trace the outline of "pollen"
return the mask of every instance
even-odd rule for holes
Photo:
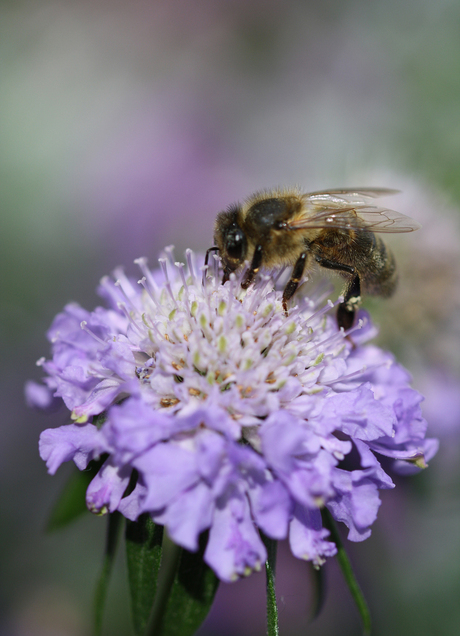
[[[165,397],[167,398],[162,398],[160,401],[160,406],[166,408],[177,405],[180,401],[178,398],[174,397]]]

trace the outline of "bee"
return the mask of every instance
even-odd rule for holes
[[[244,204],[235,204],[217,215],[214,231],[214,246],[207,251],[206,264],[210,251],[220,251],[223,269],[223,284],[229,279],[230,274],[243,269],[245,262],[250,262],[240,285],[247,290],[262,266],[269,269],[291,266],[292,271],[283,293],[282,301],[284,312],[288,315],[288,302],[294,295],[305,273],[311,272],[316,266],[335,271],[346,280],[342,301],[338,307],[337,316],[338,326],[348,330],[353,324],[362,293],[384,297],[391,297],[396,287],[398,276],[394,257],[378,234],[409,232],[419,229],[420,225],[406,215],[372,204],[373,199],[399,192],[384,188],[352,188],[304,193],[297,189],[278,189],[259,192],[249,197]]]

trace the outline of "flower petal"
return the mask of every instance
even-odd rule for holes
[[[370,527],[377,517],[377,512],[381,502],[376,484],[366,477],[364,472],[358,471],[348,472],[336,468],[334,475],[334,484],[337,495],[326,505],[336,520],[344,523],[349,529],[348,539],[352,541],[361,541],[369,537],[371,533]]]
[[[106,450],[102,436],[95,426],[91,424],[80,425],[70,424],[54,429],[47,429],[41,433],[39,443],[39,449],[41,458],[46,462],[49,474],[54,474],[60,465],[64,462],[73,459],[78,468],[81,470],[85,468],[90,460],[97,457]]]
[[[221,498],[217,503],[214,513],[207,546],[204,556],[205,561],[217,574],[221,580],[231,582],[240,577],[249,575],[253,570],[260,570],[266,559],[266,550],[255,527],[250,515],[248,500],[235,491]]]
[[[196,551],[198,548],[198,539],[201,532],[210,526],[213,518],[214,504],[214,500],[211,489],[204,483],[200,482],[190,489],[183,492],[167,507],[164,513],[159,518],[155,517],[155,520],[167,526],[169,535],[175,543],[191,551]]]
[[[168,505],[183,492],[196,484],[200,478],[195,454],[182,448],[178,444],[166,443],[160,443],[133,460],[132,465],[142,474],[144,482],[147,488],[147,494],[143,504],[143,511],[157,511]]]
[[[329,536],[329,531],[322,527],[321,512],[317,509],[311,509],[300,505],[296,505],[289,529],[289,541],[292,552],[297,558],[305,560],[311,560],[314,564],[318,566],[323,564],[326,557],[335,555],[337,551],[336,545],[325,538]]]
[[[88,509],[95,514],[104,514],[107,512],[113,512],[117,509],[130,480],[132,470],[128,465],[121,468],[113,464],[113,461],[109,458],[105,462],[91,482],[88,487],[86,495],[86,501]]]

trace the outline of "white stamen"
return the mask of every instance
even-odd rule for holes
[[[147,294],[154,304],[158,310],[161,306],[160,302],[156,299],[150,288],[150,287],[147,283],[146,277],[144,276],[143,278],[137,281],[139,285],[143,286],[143,287]]]
[[[339,377],[333,380],[323,381],[322,384],[329,386],[338,383],[360,377],[371,372],[383,367],[386,366],[386,362],[370,365],[365,365],[360,369],[352,373],[345,375]]]
[[[186,306],[187,314],[188,319],[191,314],[189,299],[189,292],[188,285],[186,279],[184,270],[185,266],[182,262],[176,262],[175,264],[178,270],[183,284],[184,294],[184,302]]]
[[[124,297],[127,303],[132,309],[132,310],[137,311],[137,309],[134,305],[132,301],[127,294],[124,288],[124,283],[125,282],[118,278],[115,282],[115,286],[119,288],[123,297]]]
[[[170,245],[166,247],[165,246],[164,251],[167,257],[167,259],[172,269],[174,266],[175,261],[173,252],[174,250],[174,245]]]
[[[329,298],[326,304],[318,310],[308,316],[305,321],[305,324],[309,325],[308,324],[326,314],[340,302],[333,303]],[[300,312],[302,309],[300,306]]]
[[[117,303],[118,308],[122,311],[130,323],[135,329],[141,337],[145,336],[143,331],[134,320],[134,319],[131,314],[128,310],[125,303],[121,302]]]
[[[178,305],[176,299],[172,290],[171,284],[169,278],[167,267],[167,263],[166,259],[162,258],[160,258],[159,260],[158,258],[165,280],[165,287],[176,308],[177,309],[178,309]]]
[[[193,261],[193,253],[191,249],[186,249],[186,257],[188,269],[188,273],[192,281],[192,285],[196,285],[196,278],[195,269]]]
[[[87,333],[99,343],[103,345],[105,347],[107,343],[91,331],[87,326],[87,321],[82,321],[80,324],[81,329],[85,331]]]
[[[189,288],[188,287],[184,271],[185,266],[184,263],[180,262],[175,262],[176,267],[179,271],[180,276],[185,289]]]
[[[214,283],[214,287],[217,288],[219,284],[219,265],[221,261],[221,258],[215,253],[212,254],[213,260],[213,269]]]
[[[114,278],[116,278],[116,284],[118,283],[124,294],[128,299],[137,296],[137,291],[133,286],[131,282],[127,277],[125,273],[123,268],[117,267],[114,271]]]
[[[147,257],[142,257],[133,261],[139,267],[147,282],[149,289],[155,293],[159,293],[159,288],[152,275],[151,272],[147,266],[148,262]]]
[[[204,265],[200,267],[200,271],[202,272],[202,286],[204,290],[206,287],[207,278],[207,274],[209,269],[209,265]]]

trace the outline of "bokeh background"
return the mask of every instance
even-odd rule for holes
[[[48,512],[74,466],[63,466],[55,477],[49,477],[36,449],[40,430],[65,423],[63,411],[50,416],[26,409],[23,393],[24,381],[42,376],[34,362],[50,350],[44,335],[54,315],[71,299],[90,309],[99,302],[94,291],[100,277],[122,264],[134,275],[133,259],[145,254],[153,264],[162,247],[174,243],[178,259],[187,246],[201,251],[210,245],[215,213],[259,188],[298,184],[308,190],[361,185],[393,187],[403,190],[390,204],[424,223],[422,231],[390,240],[400,263],[401,285],[396,298],[367,304],[380,328],[379,344],[392,349],[414,376],[414,385],[426,395],[425,415],[442,446],[427,472],[398,482],[395,490],[386,493],[370,540],[349,546],[353,563],[372,610],[375,635],[457,635],[460,631],[460,276],[460,5],[457,0],[233,0],[128,0],[0,1],[0,281],[1,397],[0,446],[0,636],[85,636],[90,633],[92,594],[102,558],[105,522],[88,514],[67,530],[48,536],[44,531]],[[359,635],[359,619],[334,561],[326,566],[328,594],[322,614],[312,622],[313,601],[308,566],[290,557],[281,545],[278,586],[282,635]],[[199,634],[232,636],[264,634],[264,577],[256,575],[235,585],[221,585],[215,605]],[[108,600],[104,633],[114,636],[131,634],[123,553],[121,549]]]

